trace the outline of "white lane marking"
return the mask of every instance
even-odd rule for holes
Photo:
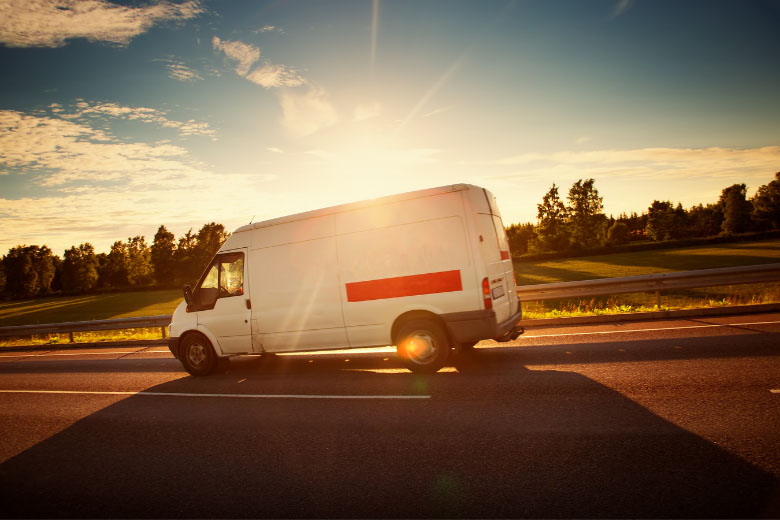
[[[102,355],[120,355],[137,354],[160,353],[170,353],[170,351],[166,349],[167,350],[156,350],[152,351],[146,350],[139,351],[111,352],[84,352],[62,353],[37,353],[34,351],[27,353],[28,352],[9,353],[0,355],[0,358],[7,357],[43,357],[66,356]]]
[[[200,393],[158,392],[152,392],[142,391],[138,392],[128,391],[86,391],[64,390],[35,390],[13,389],[0,389],[0,393],[56,394],[61,395],[111,395],[187,397],[209,397],[232,398],[275,399],[335,399],[368,400],[372,399],[389,400],[406,400],[429,399],[432,395],[319,395],[313,394],[309,395],[303,394],[234,394]]]
[[[707,328],[745,326],[772,324],[779,324],[780,321],[764,321],[762,322],[736,323],[698,325],[674,327],[647,328],[645,329],[633,329],[602,331],[580,332],[556,334],[548,334],[520,336],[520,338],[535,338],[554,337],[577,336],[617,334],[621,334],[643,332],[650,332],[676,330],[695,329]]]
[[[780,389],[770,389],[770,392],[776,394],[780,394]]]

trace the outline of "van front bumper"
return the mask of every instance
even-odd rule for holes
[[[179,337],[169,337],[167,341],[168,348],[176,359],[180,358],[179,357]]]
[[[505,341],[508,334],[522,318],[522,310],[519,306],[517,312],[508,319],[502,323],[497,323],[495,311],[493,309],[452,313],[441,315],[454,342],[459,343],[476,342],[485,339],[493,339],[497,341]]]

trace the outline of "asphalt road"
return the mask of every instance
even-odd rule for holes
[[[757,315],[534,330],[504,346],[484,342],[471,358],[458,359],[455,367],[431,376],[412,375],[389,352],[312,354],[234,360],[227,371],[205,378],[190,378],[163,348],[38,353],[34,355],[0,354],[0,514],[5,517],[747,517],[780,517],[780,314]]]

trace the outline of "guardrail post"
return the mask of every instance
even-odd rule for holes
[[[69,341],[70,343],[74,343],[74,336],[72,331],[70,331],[68,332],[69,336]]]
[[[165,326],[161,326],[161,335],[162,339],[165,339],[166,337],[166,328]]]

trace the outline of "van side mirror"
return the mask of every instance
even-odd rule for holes
[[[193,299],[192,290],[190,285],[185,285],[183,288],[184,297],[185,301],[188,306],[192,305],[193,301]]]

